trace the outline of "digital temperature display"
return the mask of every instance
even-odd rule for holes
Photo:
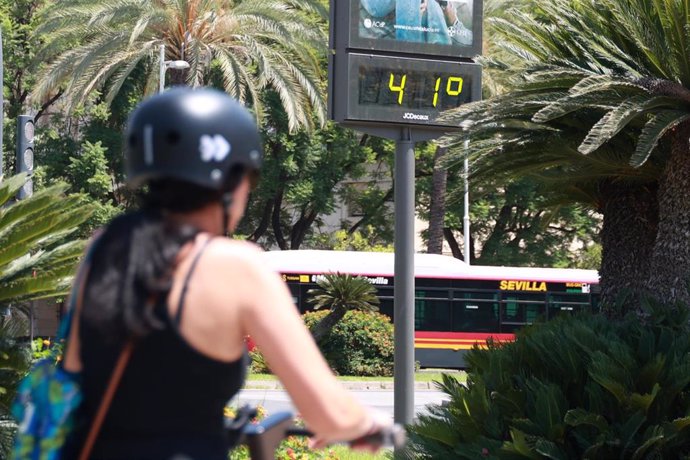
[[[425,60],[388,56],[376,56],[350,53],[347,57],[348,61],[348,82],[335,83],[336,92],[331,97],[346,99],[338,89],[347,90],[347,110],[335,115],[339,121],[360,121],[387,123],[426,125],[433,127],[449,126],[437,121],[442,112],[479,99],[481,95],[481,69],[479,65],[469,62],[455,62],[435,60]]]
[[[403,71],[386,68],[371,68],[364,66],[360,66],[359,73],[359,104],[363,106],[390,106],[394,108],[405,108],[413,110],[444,110],[456,108],[462,104],[470,101],[471,81],[467,81],[468,77],[452,73]]]

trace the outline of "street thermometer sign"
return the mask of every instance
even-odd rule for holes
[[[482,44],[482,0],[331,0],[329,72],[329,117],[342,125],[362,132],[396,141],[394,172],[395,242],[394,274],[396,282],[394,289],[394,410],[396,423],[412,424],[414,414],[414,257],[415,165],[414,142],[432,139],[461,127],[441,118],[443,112],[481,98],[481,68],[471,59],[480,53]]]

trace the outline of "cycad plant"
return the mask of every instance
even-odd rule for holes
[[[373,311],[378,311],[379,300],[376,294],[376,289],[365,277],[354,276],[350,274],[328,273],[317,281],[318,288],[309,290],[308,293],[311,297],[308,302],[312,304],[315,309],[329,309],[329,314],[311,328],[311,333],[317,342],[324,336],[344,317],[348,310]]]
[[[56,185],[35,193],[32,197],[19,201],[14,200],[15,195],[28,179],[25,173],[0,181],[0,313],[0,417],[0,458],[8,458],[6,454],[11,446],[13,434],[16,426],[9,410],[18,381],[25,373],[30,362],[29,327],[29,317],[23,305],[32,300],[67,295],[74,272],[85,245],[85,241],[69,238],[90,215],[92,211],[89,206],[85,206],[81,197],[76,195],[64,196],[67,185]]]
[[[263,113],[261,91],[267,88],[276,91],[288,116],[291,128],[311,126],[313,113],[322,123],[325,119],[325,104],[320,86],[320,57],[325,51],[326,38],[321,26],[325,11],[319,0],[145,0],[96,1],[62,0],[53,2],[42,14],[37,32],[44,37],[44,46],[38,53],[40,63],[46,62],[48,67],[40,68],[33,96],[39,103],[63,90],[69,102],[68,108],[75,108],[97,89],[111,102],[126,80],[133,73],[146,75],[145,93],[153,93],[159,86],[160,44],[165,46],[165,60],[186,60],[191,66],[185,70],[170,70],[171,84],[206,85],[213,83],[220,85],[231,95],[253,106],[258,117]]]
[[[69,240],[69,235],[77,230],[79,225],[91,215],[92,207],[84,206],[82,197],[77,195],[63,196],[64,191],[69,187],[65,184],[55,185],[38,192],[28,199],[10,202],[26,180],[26,173],[11,177],[0,184],[0,206],[4,206],[0,211],[0,304],[9,305],[17,305],[27,301],[64,295],[68,292],[75,267],[85,246],[85,240]]]
[[[498,172],[541,176],[552,183],[556,192],[594,207],[604,214],[602,285],[606,298],[613,299],[624,290],[650,293],[661,299],[688,301],[687,274],[690,270],[690,241],[685,235],[690,206],[685,194],[690,184],[690,64],[690,36],[687,32],[690,4],[684,0],[561,0],[534,2],[529,0],[503,18],[496,18],[490,23],[496,50],[485,63],[508,90],[502,95],[466,107],[449,116],[468,127],[465,133],[446,139],[457,160],[464,158],[464,151],[458,148],[469,136],[473,167],[487,174]]]
[[[410,458],[522,459],[619,459],[686,458],[690,453],[690,332],[687,308],[677,305],[657,305],[652,302],[647,304],[650,322],[642,325],[636,316],[613,323],[602,316],[587,314],[571,318],[563,317],[522,330],[514,343],[490,346],[487,350],[473,349],[468,356],[468,379],[466,387],[449,375],[438,386],[451,397],[447,404],[434,406],[411,427]]]

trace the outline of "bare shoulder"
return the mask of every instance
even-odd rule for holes
[[[236,272],[239,271],[248,276],[259,273],[267,272],[263,259],[264,252],[260,247],[253,243],[245,241],[233,240],[225,238],[214,238],[209,247],[208,262],[219,269],[231,269]]]
[[[232,255],[239,257],[255,257],[259,254],[263,253],[263,250],[257,245],[251,242],[220,237],[214,237],[210,244],[212,245],[214,253],[225,256]]]
[[[286,286],[277,272],[266,263],[263,250],[253,243],[242,241],[236,241],[223,238],[215,238],[209,245],[208,257],[205,264],[203,276],[204,282],[209,288],[208,292],[219,297],[213,297],[219,305],[226,305],[228,301],[228,288],[232,291],[232,298],[243,308],[247,308],[254,312],[265,311],[292,305],[292,301]]]

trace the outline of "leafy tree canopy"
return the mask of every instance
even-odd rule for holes
[[[101,1],[63,0],[49,5],[42,13],[37,33],[43,37],[43,45],[37,54],[40,76],[32,94],[36,102],[42,102],[63,89],[67,97],[67,110],[74,110],[94,91],[102,90],[106,101],[112,101],[135,70],[143,70],[145,77],[145,93],[150,94],[158,89],[160,64],[159,52],[161,44],[165,46],[165,60],[186,60],[191,68],[178,71],[170,70],[171,84],[208,85],[211,69],[216,69],[222,79],[222,87],[234,97],[253,106],[257,117],[261,118],[264,112],[260,91],[270,87],[278,94],[287,114],[291,129],[312,125],[312,114],[321,123],[326,118],[320,78],[319,55],[325,51],[325,36],[321,27],[310,27],[314,20],[309,14],[324,15],[323,5],[311,0],[254,0],[250,1],[204,0],[142,2],[137,0],[113,2]]]

